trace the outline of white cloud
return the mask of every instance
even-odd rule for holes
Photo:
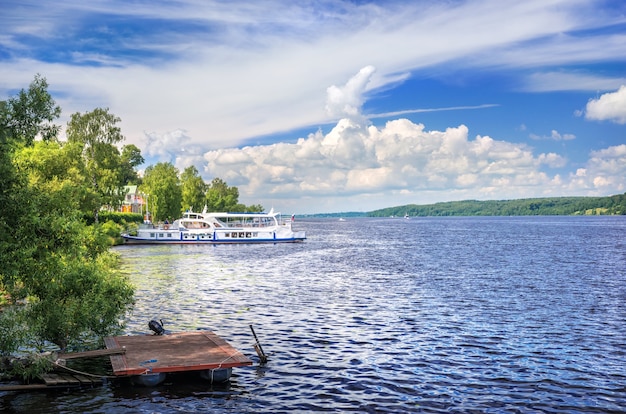
[[[622,193],[626,191],[626,144],[622,144],[591,152],[590,157],[585,167],[577,169],[575,173],[570,174],[570,180],[568,184],[568,188],[579,192],[585,190],[585,195],[602,195]]]
[[[591,169],[596,173],[598,173],[610,175],[622,180],[626,177],[626,144],[621,144],[623,145],[614,146],[604,149],[591,152],[588,170]]]
[[[549,153],[547,154],[543,153],[538,156],[538,160],[540,164],[544,164],[552,168],[562,168],[567,164],[567,160],[563,157],[557,154],[553,153]]]
[[[412,2],[371,3],[323,2],[305,6],[289,1],[224,3],[215,1],[200,2],[189,0],[156,7],[123,1],[68,2],[55,0],[43,10],[35,0],[23,0],[20,6],[3,9],[3,28],[11,33],[28,33],[33,38],[59,45],[91,20],[100,22],[89,35],[116,33],[111,19],[121,17],[137,25],[137,30],[127,30],[119,45],[125,53],[106,48],[75,52],[78,62],[47,63],[17,53],[28,49],[19,36],[3,36],[0,41],[17,56],[0,62],[3,78],[0,93],[23,87],[31,80],[35,70],[45,76],[67,115],[105,106],[122,119],[129,144],[142,142],[145,129],[162,134],[184,128],[192,141],[209,148],[241,145],[246,139],[336,121],[337,110],[347,111],[363,103],[344,100],[352,95],[349,90],[343,91],[343,107],[331,106],[330,114],[324,111],[324,89],[345,79],[357,69],[371,65],[377,68],[376,74],[365,76],[368,90],[389,88],[408,79],[410,73],[433,67],[445,71],[451,61],[457,70],[467,66],[484,68],[528,66],[542,68],[547,64],[575,64],[590,60],[599,61],[626,55],[626,42],[617,35],[596,35],[584,40],[562,34],[624,22],[620,15],[596,8],[593,0],[533,0],[512,3],[495,0],[432,3]],[[161,27],[187,27],[192,30],[144,30],[155,20],[162,22]],[[158,52],[159,56],[151,59],[133,59],[137,50],[147,55]],[[86,60],[100,63],[91,67],[80,64]],[[27,19],[22,13],[28,7]],[[365,87],[357,82],[355,88]]]
[[[185,144],[191,141],[185,130],[177,130],[168,133],[146,132],[145,135],[145,141],[143,155],[148,157],[157,158],[159,161],[168,162],[176,158],[176,155],[183,151]]]
[[[542,136],[535,134],[530,134],[529,137],[534,140],[543,140],[564,141],[573,140],[577,137],[573,134],[567,134],[569,133],[563,134],[560,133],[556,130],[552,130],[549,136]]]
[[[589,120],[606,120],[621,124],[626,124],[626,86],[622,85],[616,92],[613,92],[604,94],[597,99],[592,99],[587,103],[585,111],[585,118]]]
[[[326,112],[334,119],[346,118],[351,119],[357,117],[357,121],[362,117],[361,113],[361,109],[364,100],[363,95],[366,90],[371,77],[375,70],[374,66],[367,66],[363,68],[342,87],[338,87],[334,85],[327,88],[327,95]]]
[[[590,73],[572,72],[560,71],[558,72],[544,72],[534,73],[528,76],[525,81],[526,84],[523,89],[527,91],[534,92],[565,91],[597,91],[612,90],[626,82],[626,77],[608,77]],[[622,40],[626,43],[626,37]]]

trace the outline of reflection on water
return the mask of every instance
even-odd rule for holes
[[[147,321],[161,318],[168,330],[211,329],[256,361],[254,366],[234,369],[230,384],[213,386],[195,378],[173,378],[155,389],[133,388],[121,382],[90,390],[70,393],[6,394],[0,400],[0,408],[17,412],[55,411],[72,412],[308,412],[312,411],[367,412],[488,412],[620,412],[626,405],[626,253],[624,242],[626,219],[619,217],[587,218],[539,217],[529,218],[365,219],[297,221],[309,238],[304,243],[275,245],[123,246],[115,249],[123,258],[125,270],[137,286],[137,304],[128,321],[128,333],[148,333]],[[264,367],[258,364],[249,327],[252,323],[270,360]]]

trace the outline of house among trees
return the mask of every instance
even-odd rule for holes
[[[133,213],[137,213],[142,214],[145,210],[146,201],[143,197],[144,195],[138,191],[138,186],[134,185],[124,186],[124,192],[125,196],[120,209],[121,212]]]

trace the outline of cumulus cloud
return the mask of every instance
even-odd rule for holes
[[[531,148],[483,136],[469,138],[467,126],[462,125],[442,131],[427,131],[422,124],[416,124],[406,119],[390,121],[382,128],[371,126],[364,128],[348,119],[342,119],[332,131],[325,135],[319,132],[292,144],[284,143],[235,149],[220,149],[205,153],[206,175],[224,177],[230,184],[239,186],[242,197],[266,194],[272,200],[305,197],[321,199],[328,197],[347,197],[358,194],[379,195],[381,207],[389,204],[388,195],[413,197],[413,203],[424,193],[443,191],[502,198],[514,198],[528,193],[531,188],[561,186],[560,177],[543,170],[564,166],[566,160],[554,153],[534,155]],[[598,154],[599,159],[605,159],[604,154]]]
[[[624,177],[626,177],[626,144],[622,144],[591,152],[589,160],[584,168],[580,168],[574,173],[570,175],[569,187],[579,190],[584,189],[589,190],[588,194],[594,194],[603,195],[607,193],[623,193],[626,189],[626,183]]]
[[[158,158],[160,161],[169,162],[183,149],[185,144],[191,141],[185,130],[176,130],[168,133],[160,133],[151,131],[144,133],[145,145],[145,149],[143,152],[145,156]]]
[[[142,144],[144,148],[141,154],[152,162],[172,162],[179,170],[183,170],[188,166],[201,164],[205,150],[201,145],[194,143],[185,130],[180,129],[167,133],[149,132],[144,132],[144,136]]]
[[[554,177],[543,171],[544,167],[560,167],[565,161],[556,154],[533,155],[531,148],[494,139],[486,136],[468,137],[468,128],[463,125],[441,131],[427,131],[422,124],[416,124],[406,119],[390,121],[382,129],[374,126],[365,127],[347,118],[341,120],[333,130],[325,135],[319,132],[300,139],[294,144],[283,143],[235,149],[222,149],[206,152],[206,175],[223,177],[232,185],[239,186],[242,197],[266,194],[268,200],[273,200],[311,197],[316,199],[349,197],[355,195],[378,195],[380,206],[389,205],[388,195],[413,197],[413,203],[423,193],[443,191],[508,198],[525,193],[530,186],[554,186]],[[354,209],[363,210],[356,204]]]
[[[294,142],[211,150],[205,153],[201,170],[206,178],[221,177],[231,185],[238,186],[242,200],[269,206],[280,205],[296,208],[301,212],[345,211],[346,199],[357,210],[368,210],[395,205],[439,201],[443,199],[492,198],[506,199],[543,196],[578,195],[583,191],[593,194],[623,191],[626,172],[626,144],[592,152],[587,165],[564,177],[558,170],[567,165],[567,158],[555,153],[534,153],[533,147],[480,135],[472,137],[464,124],[441,131],[427,130],[424,125],[405,119],[392,120],[381,126],[374,126],[360,113],[368,80],[374,72],[373,67],[365,67],[344,85],[329,88],[327,106],[336,115],[343,115],[332,130],[325,134],[320,130]],[[575,138],[574,134],[563,134],[553,129],[549,136],[539,138],[561,141]]]
[[[375,70],[374,66],[367,66],[363,68],[342,87],[338,87],[334,85],[327,88],[327,96],[326,111],[331,118],[344,118],[362,120],[361,109],[364,100],[363,95],[366,90],[371,77]]]
[[[586,120],[597,120],[601,121],[606,120],[620,124],[626,124],[626,86],[622,85],[616,92],[607,93],[602,95],[597,99],[593,99],[588,102],[584,111]]]

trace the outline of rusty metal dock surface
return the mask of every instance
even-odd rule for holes
[[[106,349],[125,349],[124,353],[109,356],[115,376],[139,375],[145,373],[176,372],[237,367],[241,366],[252,365],[252,361],[213,332],[209,331],[188,332],[174,333],[165,335],[123,336],[109,337],[105,339]]]

